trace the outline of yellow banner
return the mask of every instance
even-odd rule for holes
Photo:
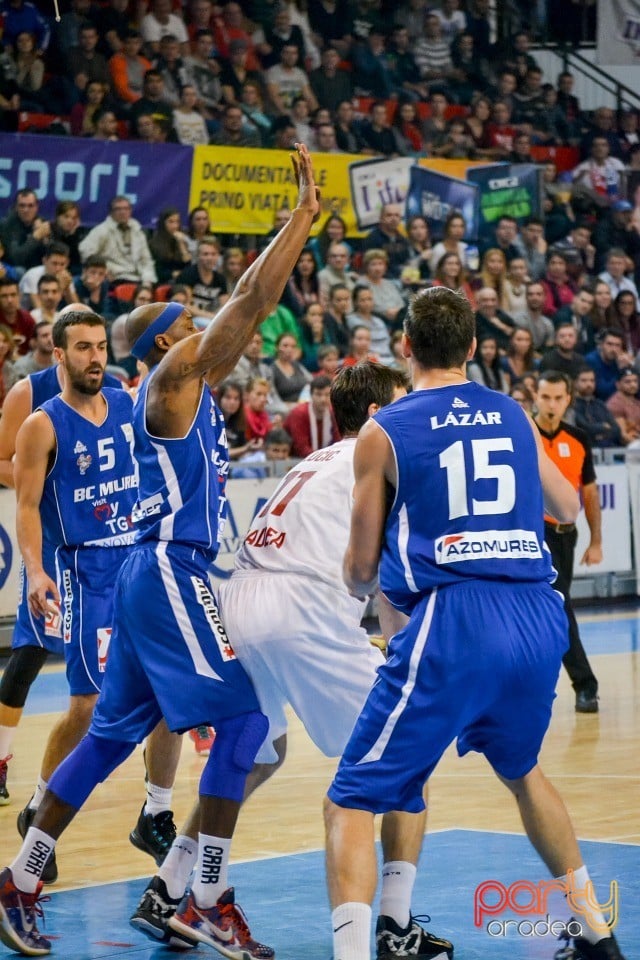
[[[194,152],[189,207],[201,206],[208,209],[215,233],[235,233],[266,234],[273,228],[275,212],[284,206],[295,207],[297,191],[289,153],[285,151],[211,146],[196,146]],[[359,230],[352,193],[349,168],[354,165],[385,163],[384,158],[373,158],[360,155],[315,153],[312,156],[316,180],[321,192],[323,213],[314,233],[330,213],[336,213],[346,221],[348,236],[362,235],[365,231]],[[404,185],[381,178],[379,184],[373,184],[379,191],[374,203],[404,202]],[[464,179],[469,161],[422,160],[418,163],[447,175]]]

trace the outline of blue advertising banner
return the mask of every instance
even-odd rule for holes
[[[493,238],[495,223],[500,217],[505,215],[513,217],[521,224],[529,217],[541,217],[540,167],[534,164],[511,164],[502,163],[470,167],[467,172],[467,179],[481,188],[479,233],[481,241]]]
[[[0,134],[0,215],[6,215],[18,190],[26,187],[34,190],[40,201],[40,213],[43,218],[52,219],[57,201],[70,200],[79,203],[83,224],[90,226],[102,221],[107,214],[109,201],[116,195],[127,195],[134,207],[134,216],[145,228],[154,225],[160,208],[176,206],[184,217],[187,213],[193,154],[192,148],[180,145],[164,144],[159,148],[155,145],[132,141],[106,142],[88,139],[19,134]]]
[[[410,171],[410,182],[406,201],[405,216],[408,221],[412,216],[421,215],[427,219],[433,239],[440,240],[443,235],[446,218],[451,211],[455,210],[461,213],[466,223],[465,239],[476,240],[478,233],[478,214],[479,192],[478,187],[468,182],[421,167],[413,166]]]

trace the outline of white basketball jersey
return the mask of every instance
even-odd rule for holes
[[[288,472],[264,507],[254,519],[235,560],[236,569],[308,575],[321,580],[342,590],[346,590],[342,575],[342,562],[348,544],[354,484],[353,461],[356,438],[348,438],[313,453]]]

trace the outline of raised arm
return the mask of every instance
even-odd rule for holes
[[[205,376],[211,387],[220,382],[233,370],[244,349],[260,323],[275,309],[306,240],[311,226],[319,211],[319,195],[315,185],[310,155],[305,145],[299,145],[296,156],[292,157],[298,185],[298,202],[289,221],[241,278],[230,298],[204,332],[180,341],[163,358],[154,377],[155,389],[174,388]]]
[[[0,483],[7,487],[14,487],[14,465],[13,460],[16,448],[16,438],[18,431],[31,412],[32,397],[30,380],[26,378],[16,383],[6,396],[0,420]]]
[[[386,481],[389,477],[389,462],[392,458],[391,446],[386,435],[374,421],[370,420],[363,427],[357,440],[354,459],[355,484],[349,544],[343,561],[343,574],[345,582],[353,596],[366,597],[374,592],[377,584],[378,568],[386,514]]]
[[[16,455],[14,469],[17,503],[16,525],[18,542],[23,559],[28,580],[28,600],[31,611],[37,616],[45,616],[49,608],[48,596],[59,602],[59,595],[56,585],[44,571],[42,561],[42,528],[40,507],[50,456],[54,453],[56,445],[55,435],[49,418],[41,410],[30,415],[19,430],[16,439]]]
[[[555,464],[546,454],[539,434],[534,422],[530,420],[530,424],[537,448],[539,470],[543,491],[545,508],[551,516],[561,523],[574,523],[580,510],[580,502],[577,493]]]

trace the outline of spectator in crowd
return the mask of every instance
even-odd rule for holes
[[[407,27],[397,23],[393,29],[386,53],[386,65],[388,73],[392,96],[405,100],[411,101],[426,100],[428,96],[428,85],[421,80],[420,70],[413,55],[410,36]]]
[[[319,106],[309,83],[309,79],[303,70],[298,66],[299,54],[297,46],[293,44],[287,44],[281,49],[280,62],[266,71],[265,77],[269,97],[276,114],[280,116],[286,116],[297,97],[304,97],[308,104],[310,110],[315,110]]]
[[[201,113],[197,107],[198,101],[198,95],[194,86],[186,83],[181,89],[179,104],[173,111],[173,126],[178,142],[190,146],[209,144],[209,135],[206,123]]]
[[[34,34],[28,31],[23,31],[16,37],[15,46],[11,58],[11,70],[15,79],[16,91],[20,100],[20,106],[22,110],[38,112],[44,110],[41,94],[44,76],[44,64],[36,45],[36,38]]]
[[[296,128],[296,138],[298,142],[302,142],[306,144],[310,144],[313,136],[313,130],[310,122],[310,113],[309,106],[305,98],[301,96],[295,98],[291,106],[289,113],[290,118]]]
[[[245,40],[237,39],[230,42],[228,48],[228,59],[221,71],[220,76],[223,98],[226,103],[239,103],[241,99],[242,89],[245,83],[250,81],[258,84],[261,90],[264,90],[263,78],[258,69],[249,66],[249,47]]]
[[[60,23],[55,25],[54,41],[50,46],[49,54],[53,56],[53,64],[56,68],[64,66],[64,61],[73,47],[79,44],[80,27],[87,21],[97,23],[100,16],[100,7],[91,0],[71,0],[71,9],[66,12]],[[55,57],[56,52],[60,55]]]
[[[272,385],[275,395],[280,399],[287,409],[291,409],[298,403],[301,391],[312,378],[310,373],[297,358],[300,354],[298,339],[291,333],[284,332],[277,338],[275,348],[275,357],[272,367]]]
[[[391,81],[387,65],[385,38],[381,28],[373,27],[367,37],[353,46],[351,55],[354,71],[354,91],[356,96],[371,97],[382,100],[390,99],[393,92]]]
[[[466,230],[465,220],[459,211],[453,210],[447,216],[444,226],[443,240],[435,244],[432,249],[430,261],[430,268],[433,275],[441,258],[446,253],[457,253],[463,265],[467,265],[466,256],[467,244],[463,242]]]
[[[100,8],[99,17],[95,20],[100,38],[99,49],[108,58],[123,51],[125,38],[131,27],[128,9],[128,0],[109,0],[108,4]]]
[[[284,421],[283,427],[292,438],[291,455],[295,457],[304,458],[314,451],[326,447],[340,439],[338,428],[330,405],[330,393],[331,381],[329,377],[320,376],[313,378],[310,387],[310,400],[294,406]]]
[[[486,334],[479,337],[476,353],[473,360],[467,363],[466,369],[469,380],[479,383],[490,389],[505,393],[509,392],[509,380],[507,375],[501,367],[498,343],[494,335]]]
[[[631,148],[640,144],[640,134],[638,128],[638,115],[637,110],[622,110],[619,119],[619,127],[617,133],[618,140],[621,153],[621,158],[626,165]]]
[[[190,254],[186,241],[186,237],[182,231],[179,210],[173,206],[161,211],[158,218],[158,223],[149,240],[149,245],[154,261],[158,282],[163,283],[172,282],[191,260]]]
[[[318,303],[310,303],[306,308],[300,322],[300,338],[302,349],[301,361],[304,368],[314,375],[318,373],[320,368],[319,357],[320,350],[327,346],[334,346],[338,352],[338,339],[330,318],[324,312],[322,306]]]
[[[636,309],[640,310],[640,302],[636,285],[634,281],[626,275],[628,264],[627,258],[624,250],[618,247],[613,247],[608,252],[606,259],[606,269],[599,275],[599,279],[607,283],[614,299],[623,291],[628,291],[635,297],[636,303]]]
[[[14,374],[18,380],[54,365],[55,361],[53,355],[52,323],[47,320],[42,320],[36,323],[33,336],[29,342],[29,351],[14,362]]]
[[[97,27],[92,22],[86,22],[80,26],[78,46],[71,48],[67,63],[67,74],[73,82],[79,97],[91,81],[100,82],[108,89],[110,78],[109,68],[106,59],[97,49],[99,37]]]
[[[81,224],[80,209],[77,203],[69,200],[57,202],[54,219],[50,225],[50,237],[52,242],[64,243],[67,247],[69,259],[68,268],[72,275],[77,275],[81,270],[81,260],[79,250],[79,244],[88,231]]]
[[[426,152],[434,154],[446,143],[449,127],[446,115],[448,107],[448,99],[446,94],[437,87],[429,95],[430,116],[423,123],[423,134]]]
[[[599,135],[593,138],[590,148],[590,157],[575,167],[572,173],[574,185],[574,195],[577,188],[580,187],[580,195],[586,198],[598,207],[608,207],[619,198],[620,190],[620,175],[624,168],[622,161],[610,155],[610,147],[606,137]]]
[[[334,126],[330,123],[316,124],[315,133],[312,139],[312,147],[316,152],[327,153],[337,153],[341,152],[337,145],[335,130]]]
[[[90,80],[82,92],[79,102],[75,103],[71,110],[70,117],[71,132],[73,136],[91,137],[95,131],[95,117],[104,107],[107,101],[108,86],[100,80]]]
[[[214,50],[213,34],[209,28],[198,29],[192,42],[192,51],[190,55],[184,57],[185,74],[188,81],[196,89],[198,106],[206,120],[213,120],[216,116],[222,100],[221,67],[213,54]]]
[[[188,223],[188,227],[186,236],[187,244],[193,261],[197,258],[198,243],[205,238],[211,239],[212,235],[212,231],[210,218],[208,210],[204,207],[199,206],[194,208],[189,212]]]
[[[257,51],[251,33],[252,25],[246,20],[241,5],[233,0],[229,0],[222,6],[222,16],[214,18],[214,37],[216,49],[222,58],[230,58],[233,42],[241,42],[245,44],[247,55],[246,63],[249,70],[257,72],[260,68],[260,63]]]
[[[573,301],[577,288],[568,275],[566,257],[553,247],[548,250],[547,261],[547,268],[545,276],[542,282],[545,290],[544,312],[553,319],[562,306],[570,305]]]
[[[358,325],[351,330],[348,353],[344,358],[341,365],[348,367],[363,361],[379,362],[380,358],[376,353],[372,352],[371,345],[371,332],[366,326]]]
[[[430,263],[432,249],[430,231],[426,218],[420,215],[414,215],[408,220],[407,228],[408,258],[406,264],[419,271],[421,279],[427,279],[431,276]]]
[[[545,83],[542,87],[544,107],[544,112],[537,119],[538,132],[540,141],[546,145],[563,145],[569,142],[570,130],[564,113],[558,104],[558,92],[551,83]]]
[[[530,36],[526,30],[520,30],[512,36],[509,48],[506,52],[501,62],[503,69],[508,69],[516,76],[519,85],[524,83],[528,70],[538,67],[538,63],[530,52]]]
[[[19,275],[19,271],[8,263],[4,258],[5,251],[1,238],[0,240],[0,279],[7,278],[17,282]]]
[[[488,89],[487,93],[491,101],[500,101],[508,105],[509,111],[509,115],[512,116],[516,108],[516,101],[514,95],[518,86],[518,78],[515,71],[507,67],[502,67],[498,73],[496,83]]]
[[[7,0],[2,6],[3,28],[3,41],[7,46],[15,47],[20,34],[27,32],[34,36],[38,51],[42,53],[47,50],[50,38],[50,30],[46,20],[39,11],[35,5],[27,0]]]
[[[573,407],[575,426],[585,431],[593,447],[603,448],[618,447],[622,445],[622,439],[619,427],[614,416],[610,411],[606,403],[595,396],[596,378],[595,373],[589,366],[585,365],[577,371],[574,383],[574,392]]]
[[[270,136],[272,125],[272,120],[265,111],[262,95],[262,87],[253,81],[246,81],[241,90],[240,107],[243,114],[243,125],[246,130],[258,132],[262,145],[266,144]]]
[[[319,271],[318,276],[320,295],[326,302],[330,289],[337,284],[344,285],[352,292],[358,282],[358,275],[349,269],[349,248],[344,242],[333,242],[328,246],[327,257],[327,266]]]
[[[399,278],[402,268],[407,264],[410,254],[408,241],[400,230],[402,219],[402,212],[399,204],[389,203],[381,206],[379,224],[369,232],[363,242],[363,250],[368,251],[373,249],[385,251],[387,259],[387,275],[393,279]]]
[[[0,239],[3,245],[6,258],[10,264],[25,270],[41,264],[45,246],[51,235],[51,225],[39,217],[39,204],[35,192],[27,187],[17,191],[14,208],[0,224]]]
[[[118,123],[116,115],[114,111],[105,107],[103,107],[94,113],[92,120],[94,130],[92,139],[113,142],[119,140],[118,131]]]
[[[347,318],[348,327],[351,331],[357,326],[366,326],[371,334],[371,347],[381,361],[387,365],[391,364],[393,360],[390,350],[389,335],[389,330],[384,320],[374,312],[374,294],[368,285],[357,285],[352,292],[353,304],[353,311]]]
[[[216,392],[217,402],[224,416],[225,424],[225,430],[229,451],[229,456],[232,461],[237,459],[261,446],[263,442],[259,439],[246,440],[246,423],[243,400],[243,388],[241,382],[229,379],[222,382]]]
[[[640,350],[640,316],[638,312],[635,297],[631,291],[621,291],[616,297],[614,303],[615,319],[612,325],[623,332],[625,336],[625,348],[632,356],[636,356]]]
[[[163,120],[170,124],[173,116],[173,105],[166,99],[164,81],[161,73],[156,69],[152,69],[145,72],[143,84],[143,95],[131,106],[130,117],[130,122],[135,130],[138,119],[144,115]]]
[[[279,62],[281,49],[287,44],[295,45],[298,49],[299,63],[306,67],[306,53],[305,42],[302,31],[298,25],[292,23],[289,8],[285,3],[277,3],[274,8],[270,24],[266,25],[264,31],[260,28],[253,36],[261,61],[263,69],[267,69]]]
[[[223,256],[223,268],[222,272],[226,282],[226,288],[225,292],[230,295],[235,289],[240,279],[244,273],[247,267],[247,259],[243,250],[239,247],[229,247],[225,249]]]
[[[83,266],[80,278],[75,281],[76,295],[79,302],[83,303],[100,316],[105,316],[109,311],[108,303],[109,295],[109,282],[107,278],[107,262],[105,258],[98,254],[87,256]]]
[[[395,9],[394,18],[394,23],[403,26],[407,31],[409,35],[409,40],[412,45],[423,35],[425,14],[427,6],[427,0],[405,0]]]
[[[509,396],[511,396],[530,416],[533,414],[534,404],[534,394],[522,383],[515,383],[509,391]]]
[[[353,153],[360,153],[366,145],[362,135],[360,124],[356,121],[353,106],[350,101],[343,101],[337,106],[335,128],[337,146],[342,152]],[[386,107],[385,109],[385,119],[386,117]]]
[[[299,345],[299,326],[291,310],[280,303],[272,313],[268,315],[260,325],[260,330],[263,337],[263,351],[266,356],[275,357],[277,346],[277,341],[281,334],[287,333],[293,336]]]
[[[155,67],[160,73],[164,82],[164,97],[174,107],[178,105],[182,87],[188,79],[185,65],[180,53],[180,45],[176,37],[171,34],[165,34],[160,41],[160,55],[155,62]]]
[[[511,335],[515,326],[512,318],[499,308],[499,301],[497,291],[492,287],[482,287],[476,294],[476,336],[480,339],[485,336],[492,336],[495,340],[501,353],[506,353],[510,342]]]
[[[395,283],[385,277],[389,266],[389,259],[387,253],[382,249],[371,248],[366,250],[363,258],[364,276],[360,278],[360,283],[369,286],[373,294],[374,312],[383,318],[390,327],[396,323],[398,316],[404,309],[406,305],[403,297]]]
[[[637,261],[640,255],[640,236],[633,223],[633,207],[627,200],[616,200],[609,209],[603,212],[599,219],[593,232],[593,244],[595,248],[595,259],[593,267],[597,273],[605,269],[607,256],[612,248],[620,248],[631,261]]]
[[[555,331],[554,346],[543,354],[540,363],[540,372],[551,370],[566,374],[573,382],[579,370],[590,360],[577,351],[577,332],[573,324],[566,323],[559,326]]]
[[[502,310],[505,300],[505,288],[507,273],[507,260],[503,251],[497,247],[488,247],[482,256],[479,274],[472,285],[477,289],[487,287],[494,289],[498,297],[498,303]]]
[[[249,445],[256,444],[253,449],[244,454],[241,458],[239,467],[232,468],[232,477],[242,479],[262,479],[270,475],[283,476],[287,468],[283,461],[290,459],[291,455],[292,440],[287,431],[280,427],[273,427],[266,435],[263,442],[250,441]],[[269,471],[266,466],[257,466],[257,464],[268,464],[272,467]],[[251,463],[253,466],[244,466]]]
[[[526,220],[521,229],[520,248],[519,254],[525,257],[528,275],[533,280],[539,280],[543,278],[546,271],[546,263],[547,243],[544,236],[544,224],[538,217],[531,217]],[[507,253],[507,259],[512,259],[514,254],[510,257]]]
[[[181,46],[181,52],[186,56],[189,52],[189,39],[184,21],[178,16],[171,12],[172,8],[171,0],[151,0],[150,10],[142,19],[140,27],[147,52],[152,58],[158,56],[160,52],[160,40],[167,35],[173,35]]]
[[[493,102],[491,120],[487,127],[488,148],[485,152],[489,158],[496,160],[506,160],[513,149],[513,141],[518,131],[511,121],[511,111],[508,103],[502,100]]]
[[[0,323],[10,330],[19,353],[24,356],[29,350],[29,342],[33,335],[36,323],[30,313],[20,308],[19,303],[19,292],[17,283],[6,277],[0,280]]]
[[[449,91],[448,82],[454,78],[454,70],[451,55],[450,42],[443,36],[441,23],[437,14],[433,10],[426,13],[423,36],[416,41],[413,51],[414,57],[421,74],[421,80],[426,83],[431,90],[435,86],[442,90]]]
[[[494,230],[494,239],[486,241],[481,248],[481,253],[484,254],[490,250],[499,250],[503,255],[506,262],[514,258],[523,254],[523,247],[518,237],[518,225],[516,219],[510,216],[504,215],[497,220]]]
[[[347,230],[345,221],[339,215],[332,213],[325,221],[322,227],[316,236],[309,241],[308,246],[313,252],[319,267],[322,268],[327,264],[327,256],[330,245],[337,242],[344,243],[350,256],[351,249],[346,242],[346,234]]]
[[[536,371],[538,365],[535,356],[532,335],[527,329],[517,327],[512,332],[506,354],[501,360],[502,369],[508,374],[510,385],[520,380],[527,374]]]
[[[192,288],[194,308],[199,316],[209,319],[213,318],[221,305],[227,299],[225,278],[216,268],[219,260],[220,250],[217,240],[213,237],[204,237],[198,244],[196,263],[186,267],[177,275],[176,280],[179,284],[183,284]]]
[[[508,264],[506,277],[504,282],[502,306],[506,313],[512,317],[516,314],[523,312],[526,308],[526,287],[530,279],[527,269],[527,263],[524,257],[515,257]]]
[[[328,376],[333,382],[340,368],[340,352],[337,346],[333,344],[326,344],[318,349],[317,357],[318,363],[318,369],[314,374],[315,377],[321,375]],[[306,391],[303,391],[303,398]]]
[[[272,126],[270,146],[274,149],[288,151],[294,149],[297,139],[296,128],[292,120],[289,116],[279,116],[274,121]]]
[[[231,375],[231,379],[240,383],[244,391],[247,391],[249,383],[256,378],[266,380],[268,385],[268,393],[272,388],[272,374],[271,365],[266,363],[262,359],[263,339],[260,332],[256,331],[246,347]]]
[[[445,142],[441,147],[434,150],[434,155],[449,159],[470,159],[475,157],[475,150],[472,139],[466,132],[464,120],[453,117],[448,124]]]
[[[514,93],[515,108],[513,116],[514,124],[525,125],[535,133],[539,135],[544,125],[543,116],[546,110],[543,88],[543,74],[541,69],[536,66],[527,69],[522,85]]]
[[[584,354],[593,349],[595,345],[595,334],[590,320],[590,316],[594,303],[594,296],[590,290],[583,288],[576,292],[571,304],[561,308],[555,315],[553,323],[557,326],[563,323],[570,323],[575,327],[577,334],[577,349]]]
[[[38,290],[39,306],[29,311],[37,325],[43,322],[53,325],[59,314],[59,308],[61,301],[61,290],[59,278],[52,274],[45,273],[40,278],[38,282]]]
[[[305,247],[302,251],[295,266],[282,298],[282,302],[293,312],[296,317],[301,317],[305,312],[308,305],[320,303],[320,288],[317,265],[313,252],[309,247]]]
[[[347,319],[352,309],[352,301],[350,289],[347,285],[338,283],[330,287],[328,297],[327,308],[324,319],[325,324],[332,332],[332,336],[340,351],[340,356],[344,356],[347,351],[350,337],[350,333]]]
[[[620,371],[633,366],[633,357],[625,350],[624,333],[614,328],[606,328],[600,331],[596,339],[596,349],[585,356],[584,360],[596,373],[596,396],[600,399],[607,401],[615,391]]]
[[[19,287],[22,307],[28,310],[40,306],[38,291],[38,281],[45,273],[54,275],[59,281],[63,300],[67,303],[74,302],[77,298],[71,274],[68,269],[69,263],[69,251],[67,245],[59,242],[52,242],[46,249],[41,265],[31,268],[25,273],[20,281]]]
[[[479,94],[472,98],[470,115],[466,118],[465,125],[466,132],[472,139],[476,158],[481,158],[486,156],[486,151],[489,146],[489,141],[487,129],[488,122],[491,115],[491,101],[485,95]]]
[[[564,70],[558,77],[558,106],[562,110],[568,129],[569,140],[572,145],[576,145],[580,135],[581,118],[582,116],[578,98],[573,94],[574,84],[574,78],[572,74]]]
[[[581,155],[586,158],[592,151],[593,144],[596,139],[604,139],[607,143],[610,155],[615,158],[621,159],[621,152],[620,143],[615,130],[616,115],[614,109],[602,105],[593,112],[593,118],[590,128],[583,137],[581,143]]]
[[[606,402],[607,408],[614,417],[619,428],[623,443],[626,445],[640,438],[640,400],[637,395],[640,387],[640,380],[637,370],[633,368],[626,368],[619,371],[615,392],[609,398]]]
[[[424,147],[421,123],[415,102],[408,100],[404,100],[399,103],[395,112],[392,128],[396,141],[399,153],[404,156],[418,156],[424,154]]]
[[[554,328],[553,321],[543,313],[545,294],[544,285],[539,281],[530,281],[526,287],[526,305],[525,310],[513,316],[514,323],[518,327],[529,330],[533,339],[534,349],[538,354],[554,345]]]
[[[6,395],[11,388],[18,379],[15,373],[14,364],[16,349],[11,330],[2,324],[0,324],[0,413],[1,413]]]
[[[128,376],[130,384],[134,382],[138,373],[137,360],[131,353],[131,347],[126,335],[126,320],[131,309],[146,305],[154,301],[152,286],[145,284],[139,284],[136,288],[132,303],[127,305],[126,311],[115,318],[112,323],[108,332],[108,357],[109,363],[125,371]]]
[[[245,389],[244,410],[246,427],[245,436],[248,442],[255,440],[263,440],[271,428],[272,421],[267,409],[270,386],[269,382],[266,378],[256,377],[249,381]]]
[[[591,242],[591,227],[588,221],[580,220],[575,223],[566,237],[554,243],[554,247],[565,255],[572,255],[579,263],[578,272],[592,274],[595,267],[596,248]],[[617,244],[611,242],[610,247]]]
[[[613,298],[608,284],[601,280],[597,280],[594,287],[594,305],[590,316],[590,320],[595,334],[607,327],[615,327],[616,314],[613,305]]]
[[[461,291],[475,310],[476,304],[476,300],[475,293],[472,289],[463,266],[457,253],[445,253],[440,259],[436,268],[432,286],[444,286],[455,291]]]
[[[87,257],[98,254],[106,259],[109,278],[114,283],[123,281],[156,283],[157,279],[155,268],[144,231],[139,222],[132,217],[132,205],[126,196],[116,196],[111,201],[107,218],[91,230],[80,244],[80,252],[84,262]]]
[[[381,101],[375,101],[370,108],[368,119],[363,122],[359,132],[362,142],[362,152],[372,154],[379,154],[389,157],[398,156],[398,147],[394,133],[389,122],[386,103]],[[337,130],[337,141],[340,146],[339,130]]]

